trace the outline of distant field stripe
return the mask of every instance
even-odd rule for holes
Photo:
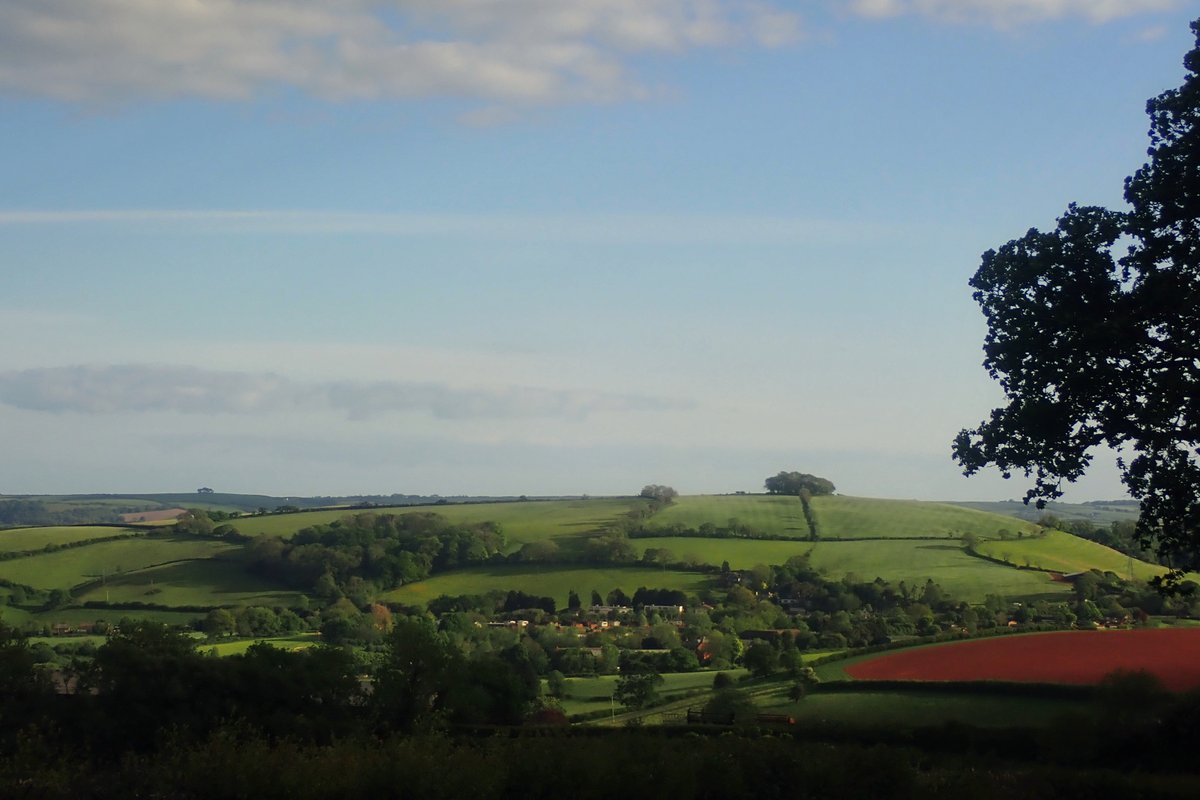
[[[603,596],[617,587],[631,595],[638,587],[677,589],[694,592],[711,585],[705,574],[640,567],[600,567],[503,565],[468,569],[445,573],[395,589],[384,595],[384,600],[415,605],[423,604],[440,595],[482,594],[492,590],[519,590],[531,595],[553,597],[559,607],[565,607],[570,590],[575,590],[586,603],[594,589]]]
[[[0,552],[16,552],[41,550],[47,545],[61,545],[128,534],[138,533],[127,528],[102,526],[57,526],[49,527],[16,528],[0,530]]]
[[[513,551],[525,543],[553,538],[565,543],[572,539],[601,529],[632,509],[645,507],[647,501],[637,498],[599,498],[601,499],[452,504],[371,509],[340,509],[238,518],[229,522],[240,532],[247,535],[274,535],[286,537],[306,527],[334,522],[350,514],[366,513],[402,515],[409,513],[435,513],[453,522],[470,523],[490,521],[500,524]]]
[[[211,557],[238,549],[237,545],[219,541],[172,536],[168,537],[143,537],[102,543],[10,560],[0,561],[0,577],[21,584],[47,589],[70,588],[97,578],[174,562]]]

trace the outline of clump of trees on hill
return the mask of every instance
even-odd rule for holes
[[[399,515],[380,515],[366,513],[348,516],[335,522],[303,529],[287,540],[277,537],[260,537],[250,545],[254,570],[326,599],[344,595],[368,600],[377,592],[429,577],[433,573],[486,562],[502,554],[505,536],[498,523],[453,524],[434,513],[414,513]]]
[[[764,485],[769,494],[800,496],[805,491],[814,496],[827,495],[834,493],[836,488],[832,482],[825,478],[805,473],[782,471],[776,475],[767,478]]]
[[[669,504],[678,496],[678,492],[673,488],[669,486],[654,484],[650,484],[643,487],[639,495],[640,497],[652,499],[662,504]]]

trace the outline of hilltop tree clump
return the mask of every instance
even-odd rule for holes
[[[836,488],[832,482],[825,478],[805,473],[781,471],[777,475],[767,478],[764,485],[769,494],[800,496],[802,492],[806,490],[813,496],[833,494]]]
[[[669,486],[654,484],[650,484],[643,487],[639,495],[640,497],[651,499],[663,504],[669,504],[678,496],[678,492],[673,488]]]

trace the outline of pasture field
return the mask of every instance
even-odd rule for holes
[[[136,533],[126,528],[103,526],[59,526],[49,527],[16,528],[0,530],[0,552],[19,552],[40,550],[48,545],[63,545],[100,538]]]
[[[1127,580],[1132,567],[1133,578],[1144,581],[1167,572],[1167,568],[1128,558],[1124,554],[1093,541],[1086,540],[1060,531],[1051,530],[1043,537],[1027,537],[1020,539],[982,541],[976,549],[981,553],[1017,566],[1026,566],[1068,574],[1093,569],[1112,572]]]
[[[633,540],[637,546],[666,548],[682,561],[693,557],[701,563],[719,565],[726,559],[733,569],[747,569],[759,564],[782,564],[791,556],[809,554],[812,566],[834,580],[853,573],[859,580],[870,581],[878,577],[895,584],[903,581],[910,585],[921,586],[931,577],[948,593],[970,602],[981,602],[989,593],[1010,597],[1068,594],[1070,587],[1053,581],[1044,573],[1015,569],[972,556],[956,543],[921,540],[892,540],[793,542],[762,540],[715,539],[674,537],[656,537]]]
[[[319,642],[319,637],[313,633],[253,639],[242,639],[231,641],[215,641],[199,640],[197,644],[197,650],[203,653],[215,655],[221,657],[244,654],[251,646],[260,642],[285,650],[298,650],[316,646]]]
[[[899,728],[917,726],[935,726],[954,722],[993,728],[1052,726],[1063,714],[1092,713],[1092,704],[1087,699],[957,694],[926,692],[813,692],[799,702],[793,702],[787,697],[788,684],[753,694],[754,701],[764,712],[787,714],[795,718],[799,726],[808,723],[837,723],[856,726]]]
[[[835,495],[814,497],[812,503],[819,525],[821,539],[876,537],[884,538],[957,537],[969,531],[982,539],[997,537],[1000,529],[1035,531],[1038,527],[1032,523],[969,508],[928,501],[877,499]]]
[[[564,712],[570,715],[613,709],[614,705],[611,700],[618,676],[614,675],[606,675],[590,678],[566,678],[566,695],[563,700]],[[666,673],[662,675],[664,681],[658,688],[659,697],[674,699],[690,693],[710,690],[715,676],[720,672],[730,675],[735,681],[748,674],[747,670],[739,668],[721,671],[701,671],[686,673]],[[614,708],[619,712],[627,711],[617,702]]]
[[[730,519],[735,518],[741,523],[766,534],[799,539],[808,539],[809,531],[799,498],[791,496],[759,495],[704,495],[700,496],[682,496],[648,520],[646,527],[650,529],[666,528],[678,524],[689,529],[698,529],[703,523],[711,523],[719,527],[725,527]]]
[[[1096,684],[1114,670],[1145,670],[1157,676],[1166,688],[1176,691],[1200,688],[1200,629],[1164,628],[1105,631],[1068,631],[1007,636],[921,646],[857,659],[841,668],[852,680],[966,681],[981,680],[1075,684]]]
[[[532,595],[553,597],[560,608],[566,606],[570,589],[575,590],[586,604],[593,588],[603,596],[618,587],[631,596],[638,587],[676,589],[694,592],[706,587],[709,576],[697,573],[639,567],[528,565],[497,565],[459,570],[442,574],[389,591],[382,598],[387,601],[415,605],[421,605],[441,595],[482,594],[492,590],[519,590]]]
[[[217,557],[171,563],[109,577],[103,584],[95,584],[75,596],[75,602],[100,601],[115,603],[146,602],[169,606],[221,606],[238,605],[294,607],[305,602],[302,593],[288,589],[247,571],[241,559]]]
[[[238,518],[230,522],[241,533],[247,535],[274,535],[286,537],[303,528],[318,524],[327,524],[353,513],[400,514],[431,511],[453,522],[472,523],[492,521],[501,525],[511,550],[516,551],[522,544],[553,538],[561,544],[595,531],[635,508],[645,507],[647,501],[637,498],[604,498],[598,499],[455,504],[355,510],[341,509]]]
[[[170,562],[209,558],[237,549],[237,545],[215,540],[170,536],[166,537],[145,537],[101,543],[15,559],[0,561],[0,577],[21,584],[43,589],[70,588],[102,576],[112,576]]]

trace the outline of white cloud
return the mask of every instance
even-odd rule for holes
[[[907,15],[919,15],[948,22],[984,22],[1002,27],[1011,25],[1074,17],[1081,17],[1095,23],[1104,23],[1118,18],[1171,9],[1179,5],[1179,0],[851,0],[850,5],[854,12],[867,18],[886,18]]]
[[[507,103],[539,104],[569,101],[611,101],[644,93],[627,72],[624,60],[631,54],[650,51],[678,53],[698,47],[777,46],[800,35],[797,16],[761,0],[323,0],[39,0],[10,0],[0,5],[0,90],[88,103],[183,97],[241,100],[275,87],[289,87],[333,100],[451,96]]]
[[[276,374],[236,372],[164,365],[111,365],[38,368],[0,373],[0,404],[25,410],[59,413],[110,414],[168,412],[188,414],[263,414],[334,410],[355,421],[395,412],[418,412],[442,419],[583,419],[594,413],[677,410],[687,404],[665,399],[591,391],[502,386],[477,388],[408,381],[353,382],[349,381],[299,382]]]

